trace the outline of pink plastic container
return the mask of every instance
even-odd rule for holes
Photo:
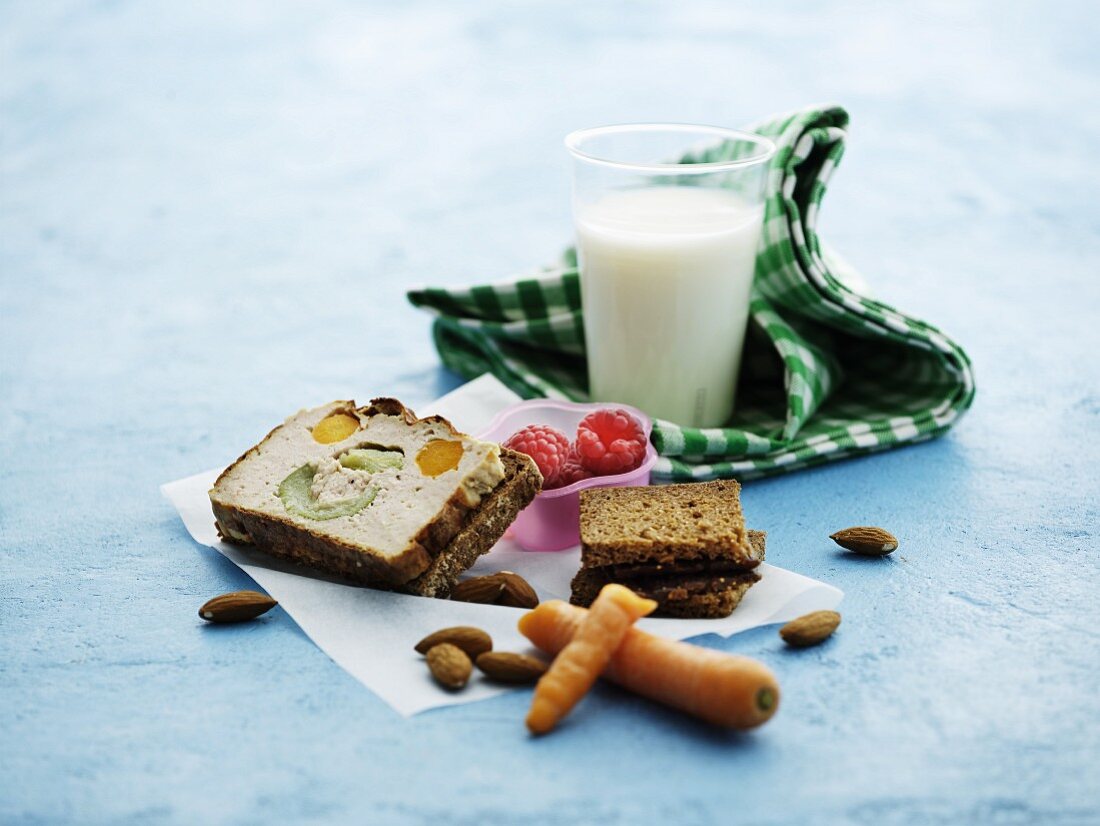
[[[579,544],[579,495],[581,490],[599,487],[644,486],[649,484],[651,471],[658,458],[655,448],[649,443],[641,466],[627,473],[595,477],[579,481],[565,487],[541,492],[531,504],[520,513],[511,527],[511,537],[524,549],[532,551],[556,551],[574,547]],[[501,443],[523,427],[533,424],[549,425],[561,431],[572,441],[580,421],[591,411],[612,407],[626,410],[641,423],[648,441],[652,427],[650,419],[638,409],[624,404],[597,403],[585,404],[534,398],[503,409],[477,438]]]

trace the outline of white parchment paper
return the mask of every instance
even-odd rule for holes
[[[201,544],[217,550],[251,576],[335,662],[405,716],[436,707],[476,701],[514,689],[489,683],[475,676],[462,692],[448,693],[435,685],[413,645],[428,633],[449,625],[473,625],[484,629],[493,637],[495,650],[532,651],[528,643],[515,628],[521,609],[435,600],[350,586],[303,574],[301,569],[219,541],[207,495],[220,468],[163,485],[161,490],[178,511],[190,535]],[[644,619],[638,625],[649,632],[679,640],[712,632],[724,636],[771,623],[784,622],[809,611],[836,608],[843,594],[835,587],[765,563],[758,570],[762,575],[729,618],[704,620]],[[470,570],[469,576],[509,569],[525,576],[543,599],[568,598],[570,581],[579,566],[579,548],[553,553],[525,552],[505,538]],[[465,432],[478,433],[500,409],[519,400],[517,396],[488,374],[457,389],[416,413],[444,415]]]

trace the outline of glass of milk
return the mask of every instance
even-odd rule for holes
[[[653,416],[691,427],[716,427],[726,424],[732,414],[748,316],[756,253],[761,234],[768,163],[776,148],[768,139],[748,133],[714,127],[668,124],[634,124],[585,129],[570,134],[565,142],[574,159],[573,198],[591,398],[596,401],[625,402]],[[701,162],[677,163],[688,152]]]

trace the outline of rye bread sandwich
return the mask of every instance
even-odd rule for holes
[[[361,408],[351,401],[338,401],[292,415],[221,474],[209,494],[219,534],[227,541],[247,545],[322,573],[368,586],[445,598],[461,573],[492,547],[541,488],[542,476],[529,456],[460,433],[445,419],[434,415],[421,419],[396,399],[380,398]]]
[[[746,530],[739,502],[740,485],[734,480],[652,487],[604,488],[583,491],[580,499],[581,567],[571,584],[571,603],[589,606],[604,585],[614,581],[658,603],[657,614],[686,618],[728,617],[760,575],[754,570],[765,557],[765,533]]]

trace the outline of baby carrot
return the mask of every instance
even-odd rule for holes
[[[566,715],[591,687],[636,619],[651,613],[656,607],[656,602],[638,596],[624,586],[610,583],[603,588],[569,640],[565,641],[547,672],[539,679],[526,721],[529,730],[537,735],[547,733]]]
[[[657,637],[629,626],[622,641],[603,671],[603,676],[638,694],[688,713],[716,725],[740,729],[754,728],[767,721],[774,713],[779,703],[779,686],[771,670],[756,660]],[[555,600],[544,602],[521,618],[518,629],[536,646],[551,655],[563,650],[585,622],[585,609]]]

